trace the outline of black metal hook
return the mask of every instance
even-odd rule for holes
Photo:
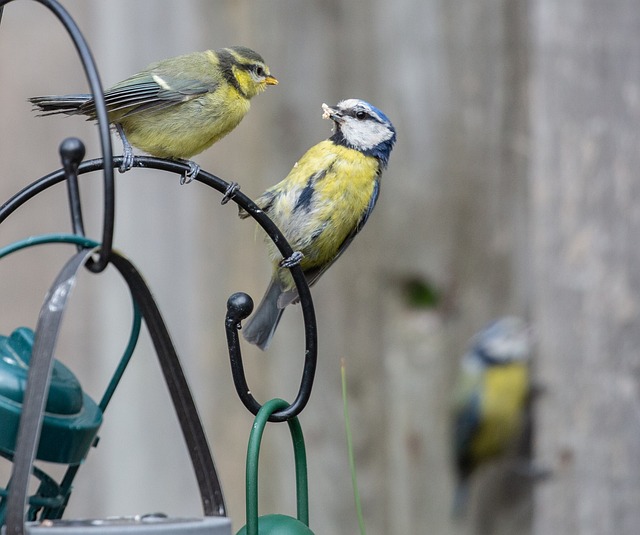
[[[310,399],[317,363],[317,327],[314,308],[309,287],[304,274],[298,263],[294,262],[288,266],[297,289],[304,322],[305,336],[305,351],[303,371],[298,393],[293,403],[286,408],[272,414],[268,421],[279,422],[288,420],[298,415],[304,408]],[[241,292],[232,295],[228,300],[225,324],[232,374],[236,391],[246,408],[256,416],[261,406],[252,395],[245,378],[238,333],[241,321],[247,318],[253,310],[253,300],[246,294]],[[263,229],[274,243],[284,259],[295,258],[296,254],[280,230],[262,210],[248,197],[241,192],[237,184],[226,182],[202,170],[195,179],[214,188],[223,193],[223,204],[231,199],[248,213]]]
[[[253,301],[249,295],[243,292],[239,292],[231,295],[227,302],[227,312],[225,320],[225,327],[230,357],[232,374],[237,393],[246,408],[255,415],[262,407],[253,396],[246,380],[240,347],[238,331],[242,320],[246,319],[253,310]],[[304,408],[309,401],[314,381],[317,357],[317,351],[315,329],[315,321],[310,325],[305,321],[307,340],[307,346],[302,377],[298,393],[294,401],[289,406],[274,413],[269,417],[269,421],[280,422],[288,420],[298,415]],[[304,313],[313,313],[313,308],[309,300],[305,302],[301,301]]]
[[[303,372],[298,394],[290,406],[271,415],[268,421],[279,422],[288,420],[298,415],[309,401],[313,385],[317,363],[317,327],[314,308],[309,287],[301,267],[294,262],[289,268],[298,292],[304,322],[305,336],[305,348]],[[253,311],[253,301],[247,294],[237,293],[231,296],[227,303],[227,313],[225,321],[225,327],[233,379],[236,390],[242,402],[249,411],[256,415],[261,406],[252,395],[246,381],[238,334],[240,323]],[[285,259],[294,257],[295,253],[280,230],[262,210],[256,205],[254,201],[241,192],[238,185],[233,182],[229,183],[207,172],[201,170],[195,180],[214,188],[223,194],[222,204],[232,200],[248,213],[263,228]],[[135,166],[160,168],[182,174],[189,168],[187,164],[148,157],[135,157]]]
[[[73,19],[57,0],[34,0],[52,11],[63,25],[73,42],[80,58],[86,75],[95,104],[97,124],[99,131],[101,150],[104,161],[104,208],[101,246],[96,260],[92,259],[87,263],[87,268],[96,273],[103,271],[106,267],[112,250],[115,213],[115,190],[113,168],[113,157],[108,119],[102,86],[95,61],[84,37]],[[0,0],[0,16],[5,5],[15,0]],[[72,218],[80,213],[74,213],[72,208]],[[75,226],[79,222],[73,220]],[[80,196],[76,196],[78,201]]]

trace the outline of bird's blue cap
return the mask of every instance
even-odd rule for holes
[[[373,105],[365,101],[362,101],[366,104],[384,121],[386,122],[393,127],[393,125],[390,120],[380,109]],[[394,130],[395,132],[395,127]]]

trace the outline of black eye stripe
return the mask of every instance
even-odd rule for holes
[[[368,111],[360,108],[350,109],[343,112],[344,114],[357,119],[362,120],[376,120]]]
[[[380,124],[385,124],[376,114],[366,108],[356,107],[342,110],[342,114],[353,118],[359,121],[373,121]],[[358,115],[360,114],[364,114],[364,117],[359,118]]]
[[[266,74],[266,70],[263,65],[259,64],[247,64],[236,62],[235,64],[236,68],[249,72],[252,71],[257,73],[257,71],[261,71],[260,75],[264,75]]]

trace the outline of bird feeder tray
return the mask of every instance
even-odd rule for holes
[[[166,535],[170,534],[191,535],[229,535],[231,523],[228,517],[178,518],[169,518],[162,515],[145,515],[130,517],[116,517],[101,519],[71,520],[47,520],[40,522],[27,522],[25,533],[29,535],[125,535],[129,534],[142,535]],[[6,535],[3,527],[1,535]]]

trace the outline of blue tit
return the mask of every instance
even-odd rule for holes
[[[526,406],[530,387],[528,362],[532,352],[532,341],[531,330],[521,318],[508,316],[493,322],[471,340],[470,347],[461,360],[459,373],[454,392],[453,406],[455,459],[458,483],[453,510],[455,515],[461,515],[467,502],[469,477],[479,465],[505,453],[518,439],[523,428]]]
[[[390,120],[376,107],[360,99],[347,99],[332,107],[323,104],[323,118],[332,120],[334,124],[333,135],[308,150],[298,161],[284,180],[264,192],[255,202],[279,228],[295,252],[309,286],[313,285],[346,249],[366,223],[378,199],[381,173],[386,167],[396,139],[396,132]],[[290,263],[282,257],[274,244],[267,239],[273,270],[271,282],[257,310],[244,327],[243,332],[245,339],[264,350],[269,345],[285,307],[297,301],[298,295],[288,267]]]
[[[236,46],[212,51],[197,52],[159,61],[148,66],[140,72],[118,83],[104,92],[109,121],[115,125],[124,145],[123,172],[130,168],[133,162],[132,145],[156,157],[184,160],[200,153],[234,129],[249,111],[251,99],[267,87],[278,83],[259,54],[247,47]],[[96,117],[95,102],[90,94],[31,97],[30,102],[44,115],[63,113],[69,115],[84,115],[91,119]],[[199,168],[190,161],[190,175],[195,176]]]

